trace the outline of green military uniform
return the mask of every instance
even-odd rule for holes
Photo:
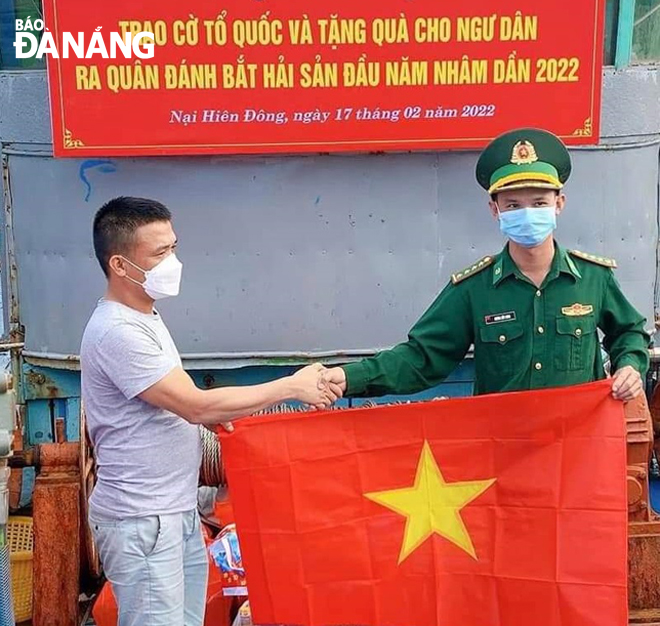
[[[597,329],[603,332],[603,345],[609,354],[613,372],[629,364],[644,376],[649,366],[649,338],[644,328],[645,320],[623,295],[614,275],[616,263],[612,260],[562,248],[555,241],[555,253],[549,273],[539,287],[522,274],[510,256],[507,245],[500,254],[485,258],[457,273],[410,332],[408,341],[375,356],[346,366],[347,396],[372,396],[415,393],[437,385],[452,372],[473,345],[476,372],[475,393],[479,394],[562,386],[591,382],[605,377]],[[523,129],[496,139],[482,155],[477,168],[477,180],[492,194],[507,189],[534,187],[559,189],[570,173],[570,156],[557,138],[542,131]]]
[[[592,258],[557,246],[552,268],[539,289],[517,269],[506,248],[497,256],[483,259],[460,276],[456,275],[410,332],[408,341],[378,355],[346,366],[347,395],[377,396],[390,393],[401,394],[415,393],[436,385],[453,371],[473,343],[476,374],[475,394],[543,388],[591,382],[605,377],[599,345],[597,327],[604,332],[603,345],[610,355],[613,371],[630,364],[643,375],[648,367],[648,336],[644,329],[644,319],[625,298],[613,274],[611,260]]]

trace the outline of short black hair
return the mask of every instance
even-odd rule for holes
[[[108,261],[115,254],[130,254],[135,238],[135,234],[138,228],[144,225],[160,221],[171,221],[171,214],[168,208],[156,200],[133,197],[120,196],[113,199],[104,204],[96,213],[93,224],[93,244],[97,259],[105,275],[109,276]]]

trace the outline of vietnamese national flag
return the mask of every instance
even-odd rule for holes
[[[623,405],[610,396],[611,380],[576,387],[364,409],[268,416],[237,421],[235,432],[221,437],[255,624],[400,626],[627,626],[627,533],[626,454]]]

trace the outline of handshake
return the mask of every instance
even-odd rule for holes
[[[344,370],[340,367],[326,368],[318,363],[303,368],[290,377],[290,382],[292,386],[292,397],[304,403],[319,409],[327,409],[338,399],[342,397],[346,389],[346,378]]]

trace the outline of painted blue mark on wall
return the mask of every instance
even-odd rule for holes
[[[79,177],[86,189],[85,202],[88,202],[92,191],[92,185],[87,176],[87,172],[93,169],[105,173],[113,173],[117,171],[117,167],[113,161],[105,159],[89,159],[82,162],[79,169]]]

